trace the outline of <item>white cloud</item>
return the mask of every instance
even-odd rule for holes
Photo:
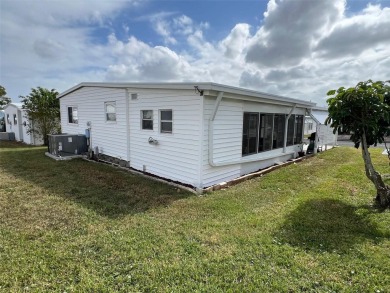
[[[15,99],[19,95],[27,95],[32,87],[41,86],[51,88],[64,89],[73,83],[88,79],[94,80],[102,78],[102,73],[111,62],[111,58],[104,46],[96,44],[91,36],[94,28],[110,21],[120,9],[127,5],[136,5],[137,1],[105,1],[101,0],[95,1],[90,0],[84,1],[67,1],[49,0],[35,1],[2,0],[0,22],[1,56],[0,60],[1,72],[1,82],[11,97]]]
[[[249,46],[246,61],[260,65],[258,66],[276,67],[282,64],[287,66],[298,65],[305,58],[310,56],[313,45],[316,39],[323,34],[326,29],[341,17],[344,7],[344,0],[322,1],[271,0],[268,5],[268,9],[265,13],[264,24],[257,32]]]
[[[167,47],[159,46],[152,47],[147,44],[132,37],[125,43],[119,40],[118,41],[114,35],[110,35],[110,45],[114,53],[115,51],[115,64],[109,65],[106,80],[135,80],[152,81],[164,79],[165,80],[176,80],[185,75],[189,70],[189,64],[181,57]]]
[[[242,24],[238,24],[234,27],[230,33],[221,43],[221,45],[224,51],[225,56],[228,58],[234,59],[243,54],[246,49],[248,45],[248,42],[250,38],[250,25],[243,23]]]
[[[58,60],[58,59],[63,57],[64,56],[65,48],[65,44],[51,39],[38,39],[34,41],[34,52],[39,56],[42,58],[47,59],[54,59]]]
[[[185,15],[182,15],[173,19],[173,25],[176,30],[176,32],[184,35],[188,35],[192,33],[194,29],[194,27],[193,20],[189,17]]]
[[[164,37],[164,39],[165,43],[170,44],[176,44],[177,42],[175,38],[171,36],[170,25],[167,21],[163,20],[159,20],[155,22],[155,29],[158,34]]]
[[[160,12],[154,14],[140,17],[136,20],[141,21],[147,21],[151,23],[152,27],[157,34],[162,37],[165,44],[176,44],[177,42],[175,38],[173,37],[172,33],[171,22],[173,22],[169,19],[176,13],[168,12]]]
[[[213,39],[208,30],[213,25],[212,18],[197,22],[188,15],[177,12],[162,12],[137,18],[141,21],[148,21],[158,36],[152,44],[132,34],[129,25],[120,25],[118,33],[110,24],[119,12],[131,5],[139,5],[138,1],[25,1],[22,6],[20,1],[3,0],[1,15],[1,83],[15,100],[18,94],[28,94],[31,87],[42,86],[62,91],[75,84],[84,81],[212,81],[235,86],[242,86],[266,92],[315,101],[324,105],[327,91],[342,86],[354,86],[358,81],[370,79],[379,80],[389,79],[390,57],[390,9],[370,4],[363,10],[350,15],[344,0],[309,1],[305,0],[270,0],[260,26],[255,29],[255,24],[239,23],[232,27],[227,35],[221,39]],[[107,33],[106,40],[96,42],[92,32],[97,28],[107,27],[114,33]],[[118,38],[124,33],[127,37]]]
[[[362,13],[349,18],[345,18],[339,21],[329,33],[329,34],[320,40],[315,50],[321,57],[328,58],[334,58],[338,57],[343,58],[347,56],[358,56],[367,50],[385,50],[390,47],[390,8],[382,8],[378,5],[370,5],[362,11]]]
[[[139,21],[149,21],[152,25],[155,32],[163,38],[164,44],[169,45],[174,45],[178,43],[177,38],[190,35],[208,28],[208,23],[195,24],[193,20],[188,16],[183,14],[178,16],[176,12],[161,12],[145,16],[138,18]]]
[[[327,90],[343,86],[354,86],[358,81],[371,79],[388,79],[388,66],[390,57],[390,9],[368,4],[366,8],[360,12],[347,16],[345,0],[322,1],[270,0],[265,14],[264,25],[260,27],[250,42],[247,51],[246,59],[249,63],[240,78],[240,85],[272,92],[315,101],[321,104],[325,104]],[[252,70],[249,65],[253,65]]]

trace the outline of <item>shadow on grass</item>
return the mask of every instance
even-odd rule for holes
[[[24,148],[24,149],[28,148],[28,149],[32,148],[31,149],[37,148],[37,146],[31,145],[16,141],[10,141],[0,140],[0,149],[14,149],[12,150],[19,149]],[[44,146],[39,146],[42,148],[48,149]]]
[[[368,240],[379,241],[384,237],[389,237],[389,235],[384,235],[375,224],[371,223],[366,215],[378,212],[373,208],[368,206],[356,207],[345,203],[339,200],[327,199],[311,199],[302,204],[288,215],[277,236],[282,241],[301,248],[307,250],[346,252],[356,244]]]
[[[9,174],[33,184],[43,189],[53,196],[59,196],[65,199],[73,201],[104,216],[113,218],[147,211],[152,208],[169,205],[176,200],[187,197],[193,194],[153,180],[102,164],[84,161],[80,159],[68,161],[55,161],[45,156],[43,148],[29,149],[15,149],[15,152],[10,152],[8,148],[2,152],[0,147],[0,168],[4,170]],[[33,194],[35,198],[40,194]]]

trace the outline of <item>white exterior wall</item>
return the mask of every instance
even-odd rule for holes
[[[27,144],[40,145],[44,143],[42,138],[37,135],[32,136],[31,134],[27,133],[28,127],[26,126],[30,124],[29,118],[27,119],[25,110],[22,109],[12,104],[9,104],[4,111],[5,117],[6,128],[6,132],[13,132],[15,135],[15,140],[23,142]],[[14,123],[14,115],[17,115],[17,124]],[[9,119],[10,123],[8,123],[7,118],[7,114],[9,115]],[[24,124],[25,121],[26,127]]]
[[[35,144],[34,137],[28,133],[27,132],[28,129],[27,126],[23,126],[24,123],[25,121],[26,125],[30,123],[26,116],[25,110],[24,112],[23,109],[20,113],[21,120],[19,120],[20,122],[23,141],[28,144]],[[43,145],[43,142],[42,143]]]
[[[17,114],[18,110],[15,106],[11,105],[9,105],[4,109],[6,128],[6,132],[11,132],[15,133],[15,140],[19,141],[20,139],[18,125],[14,125],[14,121],[13,120],[14,114]]]
[[[305,119],[304,134],[307,135],[312,133],[316,131],[317,124],[310,116],[306,116]],[[311,130],[310,128],[309,130],[309,124],[313,125],[312,126]]]
[[[150,90],[133,91],[138,94],[137,100],[130,100],[130,166],[138,170],[148,172],[158,176],[188,184],[196,187],[200,187],[200,157],[201,143],[200,139],[201,125],[201,103],[202,99],[191,90]],[[173,129],[172,133],[160,133],[159,116],[159,110],[168,110],[171,109],[173,114]],[[143,130],[141,127],[141,110],[153,110],[153,130]],[[150,144],[147,140],[151,137],[159,142],[157,145]]]
[[[243,112],[255,112],[264,113],[287,114],[290,112],[292,107],[266,104],[228,99],[222,99],[214,121],[213,151],[214,155],[214,163],[238,161],[243,158],[246,160],[259,159],[254,162],[239,163],[217,167],[213,167],[209,164],[208,149],[208,135],[209,119],[214,107],[216,98],[205,98],[204,109],[203,155],[203,187],[210,186],[225,181],[227,181],[272,165],[278,162],[282,162],[292,158],[295,155],[289,155],[283,154],[283,148],[279,148],[274,150],[263,152],[242,157],[242,138],[243,116]],[[299,152],[298,146],[290,146],[286,148],[286,153]],[[292,114],[304,115],[306,109],[296,108]],[[270,156],[276,156],[275,158],[265,159]]]
[[[92,147],[98,146],[101,153],[129,161],[132,168],[200,188],[206,187],[236,178],[240,176],[292,158],[294,154],[283,154],[283,148],[242,157],[242,140],[243,112],[249,112],[288,114],[292,107],[239,100],[235,99],[223,98],[220,104],[214,121],[213,134],[213,163],[235,163],[213,168],[209,163],[209,120],[214,108],[216,97],[200,96],[191,90],[149,88],[145,89],[134,88],[127,90],[123,88],[93,87],[82,87],[60,98],[61,112],[61,123],[63,133],[76,134],[85,134],[88,120],[92,122],[91,137]],[[160,110],[172,110],[173,116],[173,133],[160,133]],[[141,110],[153,110],[153,130],[142,130]],[[116,122],[106,122],[104,102],[116,101]],[[68,123],[68,106],[78,107],[78,124]],[[295,146],[291,146],[286,149],[286,153],[294,153],[300,150]],[[305,109],[298,107],[292,114],[305,115]],[[148,143],[150,137],[158,141],[157,145]],[[136,99],[131,98],[131,93],[138,94]],[[252,162],[241,162],[248,159]]]
[[[234,100],[222,99],[214,121],[214,133],[213,142],[214,146],[213,150],[214,156],[214,161],[231,161],[241,159],[242,139],[243,109],[243,102]],[[240,168],[239,164],[216,167],[209,166],[209,120],[214,108],[216,98],[211,98],[205,97],[204,102],[204,110],[203,121],[204,125],[203,130],[203,135],[202,178],[203,187],[209,186],[236,178],[240,176]]]
[[[44,143],[43,137],[42,136],[37,134],[33,134],[27,133],[28,127],[23,125],[25,122],[27,126],[33,124],[33,122],[27,118],[26,113],[23,109],[21,112],[22,120],[22,124],[23,126],[22,129],[24,141],[25,143],[35,145],[43,145]]]
[[[12,104],[10,104],[4,109],[6,128],[6,132],[13,132],[15,135],[15,140],[18,141],[24,141],[23,132],[22,118],[21,111],[19,108]],[[16,115],[17,119],[17,124],[14,123],[14,115]],[[9,119],[7,121],[7,115],[9,115]]]
[[[92,125],[91,130],[91,139],[92,147],[99,147],[99,152],[110,156],[119,158],[128,161],[127,148],[126,113],[126,91],[122,89],[95,87],[84,87],[65,96],[60,99],[62,133],[77,134],[84,134],[87,127],[87,122],[91,121]],[[111,102],[116,101],[116,122],[106,121],[105,112],[105,102]],[[78,124],[68,123],[68,107],[78,107]]]

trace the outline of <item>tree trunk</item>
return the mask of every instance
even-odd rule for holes
[[[43,135],[44,141],[44,146],[48,146],[49,144],[49,142],[48,135]]]
[[[385,184],[380,174],[375,170],[371,160],[370,153],[368,152],[368,148],[365,134],[364,132],[361,138],[362,150],[362,154],[365,165],[366,176],[373,182],[375,186],[377,191],[377,195],[376,200],[381,207],[385,208],[390,206],[390,187]]]

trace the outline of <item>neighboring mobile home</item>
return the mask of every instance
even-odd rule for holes
[[[329,114],[328,109],[324,107],[313,107],[310,112],[308,116],[305,117],[305,129],[304,134],[310,134],[316,131],[317,135],[319,146],[326,145],[324,146],[331,145],[335,146],[337,143],[337,133],[333,135],[333,128],[329,125],[325,125],[325,121]]]
[[[6,128],[6,132],[10,133],[14,133],[15,140],[23,142],[27,144],[38,145],[42,145],[43,141],[41,137],[37,135],[33,135],[27,132],[27,125],[32,123],[26,116],[26,112],[22,108],[22,103],[10,103],[4,107],[4,111]]]
[[[0,132],[4,132],[6,131],[5,124],[5,115],[3,110],[0,110]]]
[[[313,107],[310,112],[305,118],[305,123],[304,134],[310,134],[317,131],[316,130],[318,125],[324,125],[325,121],[328,116],[328,109],[324,107]]]
[[[100,153],[126,161],[129,167],[165,178],[187,184],[199,189],[221,183],[295,157],[300,150],[303,137],[304,119],[308,109],[316,105],[309,102],[213,83],[81,83],[59,95],[61,111],[61,125],[63,133],[76,134],[84,134],[86,129],[90,127],[90,138],[92,150],[97,146]]]

